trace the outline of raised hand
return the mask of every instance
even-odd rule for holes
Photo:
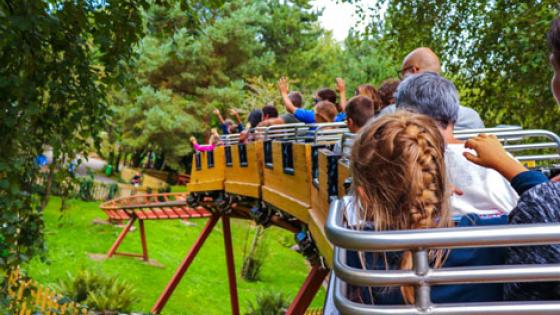
[[[278,86],[279,90],[282,95],[288,94],[289,88],[288,80],[286,77],[282,77],[278,82]]]
[[[336,90],[340,93],[346,92],[345,91],[345,82],[342,78],[338,77],[336,79]]]
[[[219,109],[214,109],[213,112],[214,114],[219,116],[220,114],[221,116],[221,113]]]

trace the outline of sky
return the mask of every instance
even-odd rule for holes
[[[355,9],[355,5],[346,3],[339,3],[335,0],[315,0],[313,3],[314,7],[319,9],[324,8],[323,14],[320,18],[320,22],[323,27],[324,28],[333,32],[334,38],[338,41],[344,41],[349,29],[357,23],[358,19],[354,13]],[[366,0],[358,1],[359,2],[366,3]]]

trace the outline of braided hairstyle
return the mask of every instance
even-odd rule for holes
[[[434,121],[426,116],[402,111],[391,115],[387,115],[370,122],[360,130],[352,148],[351,165],[355,197],[359,206],[358,219],[370,222],[376,231],[417,229],[441,227],[449,227],[451,222],[448,204],[449,192],[444,164],[444,140]],[[430,256],[435,267],[441,267],[445,258],[445,251],[431,251]],[[400,270],[412,269],[412,253],[408,251],[402,254]],[[414,303],[414,287],[400,287],[406,303]]]

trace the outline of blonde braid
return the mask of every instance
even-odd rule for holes
[[[411,193],[416,194],[416,198],[413,200],[409,214],[410,229],[423,229],[433,227],[438,211],[438,205],[442,202],[438,196],[438,191],[442,189],[442,183],[437,181],[437,159],[441,158],[433,145],[430,141],[429,136],[424,128],[415,124],[409,122],[400,135],[409,141],[406,142],[410,146],[408,151],[412,154],[409,161],[411,164],[411,173],[413,179]],[[406,250],[401,260],[400,269],[405,270],[411,270],[413,266],[412,252]],[[413,286],[401,286],[401,292],[406,303],[414,303],[415,299]]]

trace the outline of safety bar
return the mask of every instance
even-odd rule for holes
[[[295,139],[299,136],[309,131],[309,126],[303,123],[295,123],[293,124],[287,124],[275,125],[267,127],[257,127],[257,133],[263,134],[263,140],[267,141],[275,139]]]
[[[484,227],[446,228],[416,230],[376,232],[351,229],[344,225],[344,216],[345,202],[336,199],[331,205],[325,228],[327,237],[335,246],[333,263],[335,276],[334,301],[338,310],[344,314],[506,314],[557,314],[560,309],[560,302],[487,303],[433,304],[430,298],[430,286],[446,284],[560,281],[560,264],[462,267],[432,269],[429,264],[428,250],[442,248],[493,247],[538,245],[560,244],[560,224],[536,224]],[[401,306],[384,306],[359,304],[348,300],[344,290],[345,283],[360,286],[392,286],[413,285],[417,288],[415,305]],[[346,250],[378,252],[411,250],[413,254],[413,270],[367,270],[351,267],[346,264]]]
[[[454,130],[454,134],[456,135],[465,134],[470,134],[491,133],[500,132],[513,131],[517,131],[522,130],[524,129],[520,126],[512,126],[506,125],[508,126],[498,126],[490,128],[467,129],[458,129]]]
[[[228,146],[229,145],[234,145],[239,143],[240,134],[228,134],[226,135],[221,135],[220,138],[224,145]]]
[[[340,140],[343,135],[349,131],[345,122],[337,122],[333,123],[325,123],[315,124],[311,125],[311,130],[313,130],[313,137],[312,139],[314,143],[323,142],[329,142],[336,141]]]

